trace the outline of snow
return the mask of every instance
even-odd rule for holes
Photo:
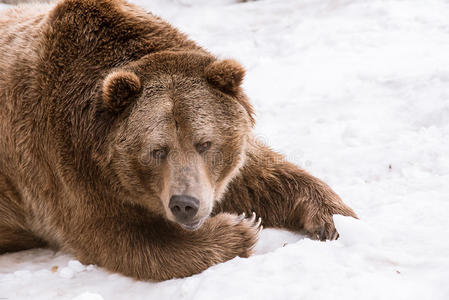
[[[253,257],[247,259],[238,258],[215,266],[195,276],[158,283],[135,281],[117,274],[111,274],[95,266],[84,266],[66,254],[43,249],[37,249],[0,256],[0,298],[23,299],[244,299],[449,299],[449,9],[449,3],[444,0],[415,1],[411,0],[263,0],[237,4],[230,0],[135,0],[141,5],[170,21],[212,52],[224,58],[231,57],[240,61],[248,70],[244,86],[256,109],[257,117],[256,133],[264,141],[313,174],[327,181],[359,215],[360,220],[339,216],[334,217],[340,236],[339,241],[317,242],[293,233],[271,229],[264,230]]]
[[[103,297],[100,295],[92,293],[86,292],[72,299],[75,300],[103,300]]]

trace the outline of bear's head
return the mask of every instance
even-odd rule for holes
[[[151,209],[151,211],[192,230],[198,228],[212,211],[215,201],[219,201],[229,182],[238,172],[245,159],[245,149],[248,135],[253,125],[252,108],[240,87],[244,74],[244,69],[234,60],[218,60],[208,55],[192,52],[161,52],[156,54],[147,55],[138,61],[119,69],[112,70],[105,78],[102,84],[102,101],[104,106],[117,120],[108,152],[110,170],[119,181],[122,197]]]

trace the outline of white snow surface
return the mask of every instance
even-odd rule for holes
[[[256,109],[257,117],[256,131],[259,137],[293,161],[329,183],[357,213],[361,220],[338,216],[334,218],[341,237],[335,242],[318,242],[286,231],[267,229],[263,231],[255,255],[247,259],[237,258],[215,266],[195,276],[158,283],[136,281],[94,266],[84,266],[67,254],[38,249],[0,256],[0,298],[15,299],[208,299],[449,299],[449,3],[445,0],[414,1],[410,0],[263,0],[237,4],[232,0],[138,0],[134,2],[165,18],[206,48],[220,57],[237,59],[247,68],[244,86]]]

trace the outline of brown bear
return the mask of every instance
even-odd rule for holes
[[[263,226],[281,228],[304,233],[319,240],[334,239],[338,236],[332,220],[333,213],[357,217],[325,183],[286,161],[283,157],[256,140],[251,132],[254,124],[252,107],[240,86],[246,71],[234,60],[219,60],[163,20],[121,0],[63,0],[54,5],[22,6],[2,13],[0,20],[0,171],[0,253],[47,246],[67,251],[84,263],[96,264],[109,270],[144,280],[163,280],[196,274],[215,264],[240,256],[249,257],[261,230],[260,221],[252,212],[262,219]]]

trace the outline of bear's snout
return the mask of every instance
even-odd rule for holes
[[[174,195],[170,198],[169,207],[177,221],[183,225],[188,229],[196,229],[200,222],[197,222],[198,224],[192,222],[197,214],[199,207],[200,201],[196,198],[190,196],[184,195]]]

